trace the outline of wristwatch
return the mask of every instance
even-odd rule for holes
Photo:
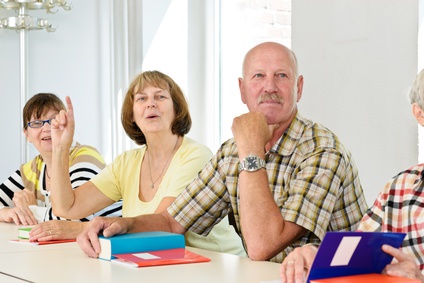
[[[248,171],[249,172],[253,172],[258,170],[262,168],[266,168],[266,162],[261,158],[257,156],[253,155],[250,155],[245,158],[239,163],[239,173],[244,170]]]

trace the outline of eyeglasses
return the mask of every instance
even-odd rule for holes
[[[32,128],[39,128],[43,127],[45,123],[49,123],[47,124],[51,125],[51,120],[55,118],[50,118],[52,119],[44,120],[36,120],[28,122],[27,125]]]

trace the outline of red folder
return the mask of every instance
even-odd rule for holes
[[[59,240],[41,241],[30,241],[27,239],[12,239],[11,242],[20,243],[30,244],[37,245],[41,245],[58,244],[63,243],[76,242],[76,239],[65,239]]]
[[[155,266],[166,265],[183,264],[205,262],[209,262],[210,259],[195,253],[182,248],[174,249],[155,251],[138,253],[120,254],[113,254],[117,258],[112,261],[120,263],[128,264],[135,267],[142,267]]]
[[[366,274],[349,276],[337,277],[322,279],[318,279],[310,280],[310,283],[369,283],[367,282],[374,283],[376,282],[381,283],[421,283],[421,281],[417,279],[406,278],[400,277],[391,276],[380,274],[375,274]]]

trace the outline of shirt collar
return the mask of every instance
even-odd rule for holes
[[[271,147],[270,153],[274,153],[285,156],[290,155],[294,152],[299,140],[302,136],[308,124],[313,124],[313,122],[309,120],[304,118],[297,111],[297,113],[287,129],[275,144]]]

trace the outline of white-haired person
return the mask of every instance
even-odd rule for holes
[[[424,164],[417,164],[406,169],[394,176],[385,186],[378,196],[373,205],[366,213],[361,221],[357,231],[376,231],[405,232],[406,236],[401,247],[397,249],[387,245],[383,245],[382,250],[393,256],[394,260],[383,269],[383,274],[419,279],[424,282],[423,272],[424,268],[424,246],[423,242],[424,234]],[[283,283],[304,282],[307,275],[305,271],[310,269],[317,252],[317,247],[312,245],[305,245],[294,250],[283,262],[280,269],[281,278]],[[412,107],[412,113],[419,125],[424,126],[424,69],[415,77],[409,96]]]

